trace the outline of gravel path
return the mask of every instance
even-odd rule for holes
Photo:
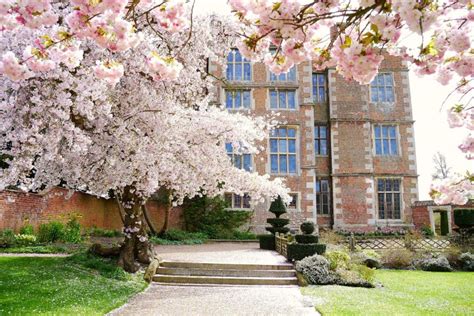
[[[269,287],[261,286],[167,286],[152,284],[146,291],[137,295],[128,303],[108,315],[177,315],[181,316],[194,315],[218,316],[239,315],[282,315],[289,316],[318,315],[310,301],[305,300],[297,286],[287,286],[283,287],[273,286]]]
[[[204,315],[208,316],[249,315],[283,315],[287,316],[318,315],[310,300],[304,298],[297,286],[269,286],[187,285],[178,286],[172,285],[160,285],[152,283],[148,289],[134,297],[130,302],[109,314],[112,315],[137,315],[141,316],[150,315]],[[162,260],[218,263],[273,264],[286,263],[286,258],[273,251],[259,249],[258,243],[224,242],[185,246],[157,246],[156,249]]]

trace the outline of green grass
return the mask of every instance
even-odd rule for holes
[[[110,261],[84,254],[79,254],[71,257],[46,258],[42,257],[0,257],[0,309],[0,315],[8,314],[23,315],[51,314],[58,315],[101,315],[124,304],[131,296],[143,290],[147,286],[141,275],[129,275]]]
[[[312,296],[317,310],[324,315],[474,315],[474,272],[451,272],[445,273],[435,272],[413,271],[379,270],[376,274],[376,279],[383,284],[382,288],[369,289],[338,286],[313,286],[302,288],[303,294]]]
[[[52,245],[46,245],[24,246],[17,246],[6,248],[0,248],[0,253],[38,253],[42,254],[61,253],[73,253],[84,250],[88,247],[82,244],[66,245],[56,245],[50,244]]]

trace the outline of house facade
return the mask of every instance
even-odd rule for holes
[[[280,124],[269,136],[269,140],[262,144],[264,150],[258,155],[241,154],[234,151],[231,144],[225,144],[229,156],[237,167],[261,174],[267,173],[274,177],[283,177],[291,191],[292,201],[288,206],[288,215],[294,229],[303,221],[310,220],[325,228],[354,231],[382,228],[413,228],[413,219],[411,206],[418,198],[416,158],[408,70],[399,58],[386,56],[381,66],[380,72],[371,84],[363,85],[345,79],[332,68],[322,72],[315,72],[310,62],[304,62],[296,66],[286,74],[273,75],[263,63],[254,63],[243,58],[237,50],[232,50],[227,57],[227,69],[220,69],[211,63],[209,71],[226,78],[227,83],[219,83],[217,87],[218,105],[232,112],[243,112],[249,115],[262,116],[278,112]],[[271,214],[267,212],[269,202],[252,207],[249,202],[251,197],[247,195],[241,196],[229,193],[225,196],[233,209],[247,209],[255,211],[250,227],[257,232],[263,232],[267,219]]]

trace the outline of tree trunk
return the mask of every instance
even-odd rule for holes
[[[122,224],[125,224],[124,213],[123,207],[117,195],[115,195],[115,198],[118,205],[120,218],[121,218]]]
[[[139,262],[148,264],[153,256],[153,250],[149,242],[146,230],[142,207],[145,201],[141,198],[130,188],[126,188],[121,198],[121,203],[125,214],[124,217],[124,233],[125,237],[124,242],[121,247],[118,264],[127,272],[136,272],[140,267]]]
[[[165,216],[163,225],[158,235],[161,236],[163,236],[166,232],[168,230],[169,222],[169,218],[170,212],[172,208],[172,206],[171,201],[167,206],[165,210]]]

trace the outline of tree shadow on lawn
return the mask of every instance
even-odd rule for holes
[[[143,290],[147,286],[141,275],[130,275],[114,265],[112,261],[91,256],[87,254],[79,254],[68,258],[8,257],[0,257],[0,290],[2,294],[0,298],[0,314],[44,314],[103,314],[125,303],[129,297]]]

